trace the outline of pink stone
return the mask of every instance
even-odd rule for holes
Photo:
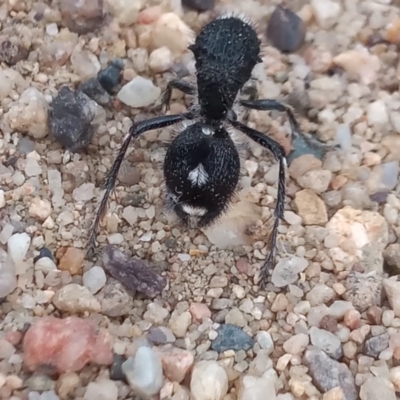
[[[194,362],[194,357],[192,353],[187,350],[180,349],[169,344],[162,346],[157,348],[163,367],[164,374],[170,381],[179,383],[183,381],[190,368],[191,368]]]
[[[23,344],[24,354],[24,365],[31,371],[35,371],[42,367],[53,367],[58,373],[73,372],[81,370],[84,366],[90,363],[94,363],[100,365],[109,365],[113,362],[111,337],[106,330],[97,328],[92,322],[76,317],[69,317],[64,319],[60,319],[52,317],[44,317],[37,321],[27,332],[24,338]]]
[[[344,317],[344,322],[347,327],[352,330],[357,329],[360,325],[361,320],[361,316],[359,312],[358,311],[353,309],[350,309],[345,312]]]
[[[205,322],[203,321],[211,317],[211,311],[207,305],[203,303],[191,303],[190,308],[189,306],[189,311],[191,314],[193,319],[200,322]]]
[[[18,331],[10,331],[6,333],[4,338],[10,343],[15,346],[19,344],[21,342],[22,338],[22,333]]]
[[[248,275],[249,271],[249,266],[248,259],[244,257],[241,257],[236,263],[236,267],[240,273],[247,275]]]

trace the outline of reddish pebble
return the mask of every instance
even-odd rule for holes
[[[347,327],[351,330],[357,329],[360,325],[361,320],[361,316],[359,312],[357,310],[351,309],[352,310],[347,310],[344,315],[344,322]]]
[[[205,322],[203,321],[211,317],[211,311],[207,305],[203,303],[191,303],[190,308],[189,306],[189,311],[191,314],[193,319],[200,322]]]
[[[184,350],[167,344],[156,349],[159,353],[163,367],[163,370],[166,377],[173,382],[177,382],[179,383],[183,381],[187,373],[192,366],[194,362],[194,357],[192,353],[187,350]]]
[[[248,259],[243,257],[236,262],[236,267],[240,273],[247,275],[249,271],[249,266]]]
[[[54,367],[55,371],[59,373],[72,372],[79,371],[86,365],[90,363],[101,365],[110,365],[113,361],[111,337],[106,330],[98,329],[92,322],[76,317],[69,317],[64,319],[60,319],[52,317],[45,317],[40,319],[33,325],[29,329],[25,335],[23,343],[24,355],[24,364],[31,371],[35,371],[45,366],[47,372],[49,366]]]
[[[21,332],[17,331],[10,331],[6,333],[5,338],[8,342],[15,346],[19,344],[21,341],[23,336]]]
[[[80,249],[68,247],[65,252],[60,259],[59,265],[59,269],[63,271],[68,271],[71,275],[82,274],[83,263],[85,256],[84,252]]]
[[[327,315],[323,317],[320,322],[320,328],[323,329],[324,329],[332,333],[333,333],[337,332],[338,328],[337,320],[333,316]]]
[[[371,306],[367,311],[367,317],[370,324],[375,325],[380,325],[382,321],[382,309],[376,306]]]
[[[147,8],[139,13],[137,21],[138,24],[151,24],[154,22],[159,19],[159,18],[163,12],[163,10],[161,6],[155,6]]]

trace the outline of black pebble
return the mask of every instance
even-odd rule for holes
[[[95,103],[86,94],[80,91],[72,91],[68,86],[63,86],[59,91],[58,95],[53,99],[52,106],[49,112],[49,123],[50,129],[56,140],[60,142],[63,146],[73,152],[79,152],[85,150],[92,140],[94,133],[94,129],[91,123],[95,115],[95,113],[90,103]]]
[[[97,78],[91,78],[91,79],[79,85],[78,90],[84,93],[93,100],[99,104],[103,106],[110,104],[111,100],[110,96],[104,88],[100,83]]]
[[[188,8],[198,11],[202,12],[207,11],[214,9],[215,5],[215,0],[182,0],[182,5]]]
[[[267,29],[267,37],[275,47],[284,52],[293,52],[300,48],[304,43],[306,28],[304,21],[296,14],[290,10],[280,6],[278,6],[271,15]]]
[[[117,59],[112,61],[110,65],[103,70],[98,73],[97,78],[102,87],[109,93],[111,94],[120,81],[121,70],[122,70],[124,65],[122,60]]]
[[[39,255],[34,258],[34,263],[36,263],[39,259],[44,258],[46,257],[51,259],[51,260],[55,261],[55,259],[51,251],[46,247],[40,248]]]
[[[125,380],[125,375],[122,370],[122,365],[125,361],[125,357],[123,355],[115,354],[113,355],[114,359],[112,364],[110,368],[110,378],[113,380],[121,381]]]

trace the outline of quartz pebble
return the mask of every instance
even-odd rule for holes
[[[387,400],[396,400],[396,395],[393,386],[389,380],[383,377],[376,377],[372,376],[367,378],[365,382],[361,385],[360,392],[360,399],[362,400],[377,399],[381,398]]]
[[[308,265],[308,261],[302,257],[295,257],[289,258],[284,258],[279,261],[273,270],[271,280],[273,284],[277,287],[283,287],[296,282],[298,278],[298,274],[306,269]]]
[[[193,39],[193,32],[183,20],[175,13],[170,12],[163,14],[156,20],[151,33],[150,44],[150,48],[153,50],[164,47],[168,47],[174,58],[182,56],[187,50]]]
[[[161,91],[158,87],[154,85],[152,81],[146,78],[140,76],[136,76],[136,77],[121,88],[117,95],[118,99],[123,103],[131,107],[137,108],[146,107],[152,104],[160,97]]]
[[[50,215],[52,210],[50,202],[46,199],[42,199],[38,197],[34,197],[36,198],[32,199],[31,203],[29,207],[29,213],[32,217],[37,219],[42,222],[46,220]]]
[[[93,266],[90,270],[84,273],[82,278],[83,280],[83,285],[88,288],[91,293],[95,294],[106,285],[107,278],[104,271],[101,267],[97,266]]]
[[[228,391],[228,378],[224,369],[215,361],[201,361],[196,363],[193,369],[190,384],[191,399],[196,400],[222,400]]]
[[[11,257],[7,253],[7,252],[0,248],[0,299],[4,298],[10,294],[17,287],[17,283],[15,267],[14,263]]]
[[[5,195],[4,191],[2,190],[0,190],[0,209],[4,208],[6,204]]]
[[[299,334],[294,335],[288,339],[283,343],[283,348],[285,351],[287,353],[295,355],[300,354],[306,349],[309,343],[309,337],[308,335],[303,333],[299,333]]]
[[[141,346],[137,351],[135,357],[129,357],[122,365],[122,369],[130,386],[135,394],[142,397],[146,398],[157,395],[163,384],[162,364],[159,357],[151,347]]]
[[[143,0],[106,0],[110,11],[115,18],[118,23],[124,26],[129,26],[135,23],[138,17],[139,12],[145,3]]]
[[[10,237],[7,243],[7,251],[14,263],[18,263],[23,262],[27,254],[31,241],[30,236],[26,233],[16,233]]]
[[[95,382],[90,382],[86,388],[84,396],[84,400],[118,400],[118,388],[115,382],[111,380],[107,379],[101,379]]]
[[[165,72],[171,67],[173,63],[173,59],[171,51],[168,47],[164,46],[155,50],[150,54],[149,59],[149,66],[151,70],[157,73]]]
[[[320,27],[324,29],[329,29],[333,27],[338,20],[338,18],[341,12],[341,3],[331,0],[312,0],[311,5],[314,15]]]
[[[272,399],[276,399],[276,388],[275,390],[276,375],[273,370],[269,370],[261,377],[257,377],[249,375],[245,376],[240,380],[238,394],[238,400],[253,400]]]
[[[383,285],[389,302],[392,309],[397,317],[400,317],[400,283],[397,276],[383,280]]]
[[[41,367],[46,365],[54,368],[59,373],[78,371],[82,369],[86,364],[91,363],[102,365],[110,365],[112,362],[112,351],[111,338],[105,330],[99,329],[89,321],[75,317],[68,317],[64,319],[60,319],[52,317],[43,317],[36,321],[29,329],[25,335],[23,343],[24,355],[24,364],[30,371],[34,371]]]
[[[13,103],[6,114],[3,116],[6,122],[12,130],[27,134],[35,139],[41,139],[47,136],[48,132],[48,105],[44,96],[39,90],[31,86],[22,93],[17,102]]]
[[[72,67],[75,73],[79,76],[82,81],[86,81],[97,76],[101,69],[100,63],[96,56],[88,50],[83,50],[78,44],[75,48],[71,55],[70,59]]]

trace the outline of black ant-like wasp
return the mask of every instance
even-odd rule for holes
[[[125,139],[106,180],[105,191],[92,228],[90,232],[89,245],[89,254],[93,254],[97,229],[107,204],[109,196],[114,187],[119,170],[131,140],[148,131],[173,125],[181,122],[185,127],[169,145],[164,162],[164,172],[166,191],[166,201],[169,208],[173,210],[181,221],[191,227],[204,227],[216,221],[227,208],[238,185],[240,172],[240,160],[238,151],[229,131],[232,127],[271,152],[279,163],[279,176],[277,197],[272,230],[269,242],[269,254],[261,272],[261,283],[265,284],[268,270],[274,259],[279,221],[283,217],[285,198],[285,181],[286,159],[283,147],[265,134],[249,127],[238,120],[235,110],[235,106],[258,110],[275,110],[287,113],[293,132],[299,132],[299,126],[290,108],[272,99],[254,100],[243,100],[237,96],[250,79],[254,66],[261,62],[260,53],[261,42],[252,24],[244,19],[236,16],[221,16],[205,26],[189,49],[194,53],[197,82],[197,88],[182,80],[172,80],[168,84],[161,103],[168,108],[173,88],[177,89],[188,95],[197,96],[197,103],[192,105],[187,112],[174,115],[164,115],[134,123]]]

